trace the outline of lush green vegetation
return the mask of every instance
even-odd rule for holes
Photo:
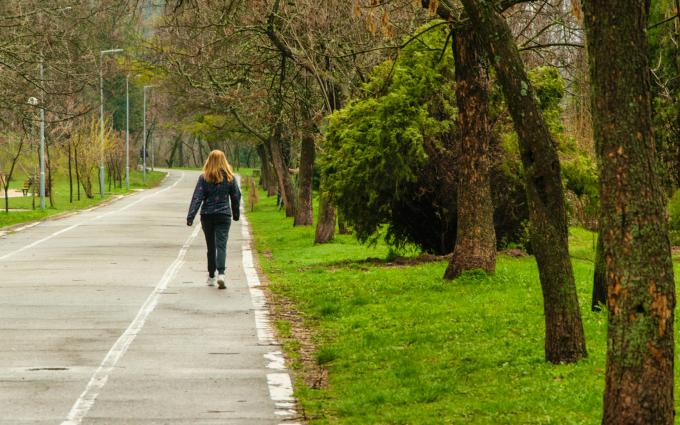
[[[365,241],[384,234],[390,243],[399,246],[414,242],[428,252],[449,252],[452,248],[453,236],[442,245],[442,232],[455,226],[455,191],[452,183],[453,158],[448,150],[454,132],[456,112],[454,94],[453,58],[446,28],[436,21],[421,29],[424,35],[404,48],[396,61],[388,60],[373,69],[369,82],[363,85],[360,96],[330,116],[322,163],[323,173],[332,177],[328,179],[329,191],[360,239]],[[380,232],[386,223],[386,232]]]
[[[385,235],[387,243],[396,247],[415,244],[427,252],[442,254],[451,252],[455,241],[458,179],[456,156],[459,152],[453,57],[446,27],[435,21],[420,29],[424,33],[419,39],[405,46],[396,60],[387,60],[373,69],[367,83],[363,84],[357,97],[329,116],[320,163],[322,172],[330,177],[327,184],[340,211],[362,241],[372,240]],[[528,71],[532,86],[547,123],[558,145],[565,184],[569,194],[569,212],[573,222],[591,227],[599,210],[596,165],[591,153],[582,149],[573,137],[568,135],[562,117],[566,82],[555,67],[537,66]],[[493,135],[491,181],[495,211],[497,240],[500,246],[526,245],[525,230],[529,222],[518,138],[506,107],[500,88],[494,85],[491,94],[490,109]]]
[[[678,190],[671,199],[669,205],[670,227],[670,233],[671,241],[673,245],[680,245],[680,190]]]
[[[10,213],[6,213],[4,209],[5,205],[4,197],[0,200],[2,208],[0,212],[0,228],[6,226],[37,220],[62,213],[91,207],[114,196],[126,193],[125,188],[111,187],[110,192],[107,184],[106,188],[107,192],[103,200],[97,195],[89,200],[81,188],[81,200],[77,201],[77,194],[74,180],[74,203],[69,203],[69,183],[67,178],[59,175],[53,184],[53,194],[54,206],[49,208],[49,199],[45,200],[48,207],[45,211],[33,210],[33,199],[30,192],[27,197],[17,197],[9,198]],[[159,171],[147,172],[146,185],[142,181],[142,173],[131,169],[130,178],[130,190],[154,187],[159,184],[166,174]],[[26,176],[16,176],[10,184],[10,189],[21,189]],[[35,206],[39,207],[39,198],[36,193]],[[12,211],[13,208],[20,211]]]
[[[391,252],[383,243],[371,248],[361,245],[351,236],[338,236],[332,244],[312,246],[313,228],[294,228],[275,207],[275,201],[261,194],[262,200],[256,211],[247,215],[253,227],[260,262],[274,292],[290,299],[312,329],[317,347],[315,361],[330,371],[327,388],[313,389],[301,384],[305,371],[299,352],[300,343],[292,338],[285,345],[297,375],[296,392],[312,424],[335,423],[360,424],[430,424],[453,423],[490,424],[592,424],[600,422],[604,381],[607,313],[592,313],[589,309],[595,237],[591,232],[578,228],[571,228],[571,249],[590,357],[578,364],[555,366],[545,362],[542,347],[544,337],[542,299],[534,257],[513,258],[500,255],[495,276],[471,273],[449,283],[441,279],[446,263],[441,261],[408,266],[400,266],[371,258],[386,259]],[[290,334],[290,323],[279,321],[279,329],[284,337]]]

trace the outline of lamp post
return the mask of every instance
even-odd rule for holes
[[[45,139],[44,136],[45,122],[44,107],[36,97],[30,97],[26,102],[32,106],[38,106],[40,103],[40,127],[41,131],[40,133],[39,156],[40,179],[39,183],[40,187],[40,208],[45,210],[45,174],[44,167],[45,169],[44,154],[44,143]],[[42,61],[40,67],[40,75],[42,81],[43,71]]]
[[[154,85],[144,85],[143,88],[143,182],[145,185],[146,179],[146,161],[147,153],[146,149],[147,143],[146,118],[146,109],[147,89],[152,88],[157,86]],[[153,150],[152,153],[153,156]]]
[[[124,52],[124,49],[110,49],[100,51],[100,62],[99,66],[100,76],[100,151],[100,171],[99,175],[100,185],[100,196],[104,198],[104,116],[103,81],[103,56],[106,54],[112,54]]]
[[[126,158],[126,176],[125,174],[126,182],[126,191],[130,189],[129,175],[130,171],[129,158],[129,77],[131,77],[127,73],[126,78],[126,140],[125,144]]]
[[[41,95],[40,120],[40,138],[39,153],[40,181],[39,185],[40,203],[40,209],[44,210],[46,205],[45,200],[45,190],[46,186],[45,177],[45,119],[44,90],[42,90]],[[40,67],[40,77],[41,85],[44,85],[44,69],[43,60],[41,56]]]
[[[39,69],[41,89],[40,101],[34,97],[28,98],[28,103],[33,106],[40,104],[40,133],[39,156],[39,167],[40,171],[39,180],[40,209],[44,210],[46,206],[45,197],[46,188],[45,173],[45,101],[44,60],[44,56],[41,48],[40,53]],[[68,11],[72,9],[72,6],[68,6],[56,10],[62,12]],[[39,15],[40,22],[42,22],[42,12]]]

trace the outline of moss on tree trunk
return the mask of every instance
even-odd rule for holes
[[[312,184],[315,155],[315,139],[313,131],[313,126],[307,128],[302,137],[301,146],[299,176],[298,203],[294,223],[295,226],[307,226],[313,224],[313,197]]]
[[[328,243],[334,238],[336,226],[336,208],[331,199],[330,195],[327,190],[325,182],[326,177],[322,176],[319,198],[319,211],[318,220],[315,232],[315,243],[318,244]]]
[[[277,123],[277,126],[273,133],[269,141],[271,155],[274,168],[287,217],[294,217],[296,209],[296,196],[289,170],[285,160],[281,144],[281,138],[282,132],[281,125]]]
[[[601,225],[607,289],[608,326],[607,364],[603,424],[672,424],[674,420],[674,322],[675,290],[667,221],[665,215],[666,198],[660,177],[652,131],[650,74],[646,35],[649,2],[642,0],[584,1],[584,7],[593,94],[592,101],[594,135],[601,168],[600,173]]]
[[[458,107],[458,120],[461,134],[460,147],[457,162],[459,173],[459,181],[457,192],[457,221],[456,242],[452,258],[445,272],[444,279],[453,279],[466,270],[481,269],[490,273],[495,272],[496,254],[496,238],[493,220],[493,206],[490,183],[490,161],[489,154],[490,128],[488,122],[488,76],[482,61],[482,46],[475,32],[470,28],[463,28],[455,32],[453,47],[456,79],[456,99]]]
[[[606,298],[607,294],[606,287],[606,278],[603,246],[602,241],[602,232],[598,232],[593,279],[593,287],[591,303],[591,311],[601,311],[603,305],[606,305]]]

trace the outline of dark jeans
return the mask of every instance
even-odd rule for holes
[[[208,273],[210,277],[214,277],[216,269],[219,274],[224,274],[226,266],[226,254],[228,235],[231,223],[231,216],[223,214],[217,214],[213,215],[201,215],[201,224],[205,236],[207,247]]]

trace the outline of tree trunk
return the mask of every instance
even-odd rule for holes
[[[70,140],[67,145],[68,151],[68,166],[69,188],[69,203],[73,203],[73,186],[72,165],[72,148]]]
[[[8,196],[9,185],[13,177],[14,171],[17,164],[21,155],[24,144],[24,140],[25,139],[21,138],[18,149],[16,155],[12,159],[10,169],[8,173],[5,177],[4,185],[5,205],[5,213],[9,214],[9,194]],[[35,186],[35,182],[34,180],[33,186]]]
[[[315,141],[314,125],[308,123],[303,134],[301,144],[299,175],[298,204],[294,222],[294,226],[304,226],[313,224],[313,192],[312,188],[314,163],[316,150]],[[310,122],[312,117],[306,117]]]
[[[184,167],[184,153],[183,146],[184,148],[183,133],[179,135],[178,156],[178,161],[179,167]]]
[[[274,170],[274,166],[270,160],[267,164],[266,184],[267,196],[270,197],[275,196],[279,193],[278,182],[275,171]]]
[[[539,108],[525,69],[508,25],[504,18],[493,9],[493,2],[474,0],[462,0],[465,9],[485,45],[489,59],[493,63],[518,135],[525,176],[527,197],[531,227],[531,241],[538,266],[543,295],[546,330],[545,347],[545,358],[552,363],[575,362],[587,355],[572,266],[569,255],[567,217],[559,161],[554,142]]]
[[[322,244],[330,242],[334,237],[336,226],[336,209],[331,200],[328,192],[326,191],[324,181],[326,177],[322,177],[320,191],[319,208],[319,212],[315,235],[315,244]]]
[[[241,168],[241,164],[240,151],[238,141],[235,145],[234,151],[236,151],[234,153],[236,165],[237,170],[239,170]]]
[[[175,138],[169,157],[169,158],[166,162],[166,163],[169,168],[173,168],[175,161],[174,159],[177,151],[182,142],[181,139],[181,134],[179,137]]]
[[[262,159],[262,179],[263,187],[267,192],[267,197],[275,196],[278,191],[278,184],[276,174],[273,168],[274,168],[271,161],[271,155],[270,150],[268,142],[267,144],[259,145],[258,150],[261,146],[261,153],[258,151]]]
[[[584,1],[585,19],[593,94],[592,98],[593,126],[600,166],[601,231],[606,272],[608,319],[607,367],[605,384],[603,424],[674,424],[674,329],[675,288],[666,214],[666,198],[660,177],[652,130],[650,71],[648,59],[646,34],[649,1],[641,0]]]
[[[53,193],[52,188],[53,188],[52,181],[52,172],[50,152],[49,147],[49,143],[45,143],[46,165],[47,172],[46,185],[46,194],[48,197],[50,204],[50,208],[55,208]]]
[[[81,199],[80,184],[81,186],[80,172],[78,162],[78,148],[77,150],[78,145],[76,144],[74,147],[74,164],[76,175],[76,184],[77,196],[77,200],[80,201]]]
[[[602,233],[600,230],[598,234],[594,267],[593,286],[591,305],[591,310],[595,312],[602,310],[602,305],[606,305],[607,290],[606,289],[606,276],[604,254],[602,240]]]
[[[286,217],[294,217],[296,209],[296,199],[295,192],[289,170],[284,159],[281,147],[281,138],[282,132],[281,125],[277,124],[277,127],[273,133],[269,141],[271,155],[279,187],[285,208]]]
[[[461,136],[461,142],[458,160],[459,177],[457,199],[457,223],[456,242],[452,258],[445,272],[444,279],[454,279],[466,270],[481,269],[489,273],[495,272],[496,254],[496,238],[493,220],[493,204],[491,196],[489,147],[490,137],[490,127],[488,123],[488,76],[482,62],[482,44],[477,35],[469,28],[464,28],[455,32],[453,47],[456,79],[456,98],[458,109],[458,119]]]

